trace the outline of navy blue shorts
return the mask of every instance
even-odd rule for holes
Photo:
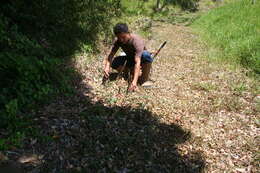
[[[116,56],[112,62],[111,66],[113,69],[117,69],[119,66],[123,66],[126,60],[127,60],[126,66],[129,67],[133,67],[135,64],[134,58],[133,57],[123,56],[117,56],[117,58]],[[145,50],[146,51],[143,51],[141,58],[141,64],[150,63],[154,62],[153,61],[153,58],[152,58],[150,53],[149,52]]]

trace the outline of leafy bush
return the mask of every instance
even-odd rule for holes
[[[70,55],[83,44],[94,44],[100,32],[108,29],[111,18],[120,12],[120,5],[119,0],[103,0],[99,1],[85,0],[80,1],[74,0],[70,1],[60,0],[55,1],[45,0],[40,2],[31,0],[14,0],[5,2],[0,8],[2,14],[9,19],[12,24],[17,24],[21,32],[30,38],[32,38],[39,43],[50,53],[55,56],[61,56]]]
[[[66,93],[70,90],[69,82],[72,70],[65,68],[65,64],[76,51],[88,47],[88,51],[93,49],[100,33],[109,30],[111,18],[120,14],[120,7],[119,0],[106,0],[98,1],[86,0],[80,1],[74,0],[70,1],[60,0],[55,1],[49,0],[38,1],[28,0],[14,0],[1,3],[0,10],[0,76],[1,80],[0,84],[0,139],[1,137],[0,146],[5,143],[4,139],[11,141],[17,137],[11,135],[23,137],[21,130],[24,126],[23,120],[27,117],[22,116],[24,111],[36,109],[39,103],[43,103],[53,96],[58,93]],[[9,135],[3,135],[1,131],[4,127]]]
[[[196,11],[198,7],[198,4],[199,0],[164,0],[164,3],[167,4],[172,4],[180,7],[181,9],[191,11]]]
[[[153,13],[157,12],[161,12],[167,9],[166,8],[166,7],[173,6],[177,6],[181,8],[183,10],[192,11],[196,11],[197,9],[199,0],[138,0],[133,3],[133,1],[129,0],[122,0],[122,9],[124,12],[125,13],[129,15],[153,15]]]

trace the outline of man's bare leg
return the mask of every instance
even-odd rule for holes
[[[141,85],[148,81],[149,81],[150,77],[150,74],[152,63],[143,63],[145,64],[141,64],[141,68],[139,76],[138,83]],[[134,70],[133,68],[127,69],[129,68],[124,68],[124,66],[119,66],[116,70],[119,72],[123,72],[127,74],[128,74],[128,69],[129,71],[130,69],[130,76],[128,75],[127,76],[131,81],[131,76],[135,75],[134,74]]]
[[[115,70],[118,72],[118,76],[120,72],[121,74],[125,80],[129,80],[127,79],[131,76],[129,75],[134,75],[132,73],[134,73],[133,69],[132,69],[128,67],[120,66]],[[130,71],[131,73],[129,73]]]
[[[147,81],[149,80],[150,74],[152,63],[143,63],[145,64],[141,64],[142,73],[140,77],[139,78],[139,82],[141,85]]]

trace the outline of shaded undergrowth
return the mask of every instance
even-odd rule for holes
[[[93,52],[96,48],[96,42],[99,38],[101,33],[107,35],[109,30],[111,18],[120,14],[120,5],[118,0],[92,1],[66,1],[60,0],[56,1],[46,0],[40,2],[32,1],[21,1],[16,0],[2,2],[0,8],[0,76],[1,80],[0,85],[0,115],[1,119],[0,126],[0,150],[4,150],[9,148],[14,145],[18,148],[21,140],[29,134],[24,130],[29,124],[27,120],[33,118],[28,115],[28,111],[36,111],[42,104],[46,104],[55,96],[62,93],[71,94],[71,88],[70,81],[73,76],[75,69],[67,67],[67,61],[71,60],[74,54],[80,51],[87,52]]]

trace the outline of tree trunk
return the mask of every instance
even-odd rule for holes
[[[165,3],[161,4],[160,2],[162,1],[158,0],[156,2],[156,4],[155,11],[158,12],[162,10],[167,4],[164,0],[163,2]]]
[[[156,9],[159,9],[160,4],[160,0],[157,0],[156,5]]]

